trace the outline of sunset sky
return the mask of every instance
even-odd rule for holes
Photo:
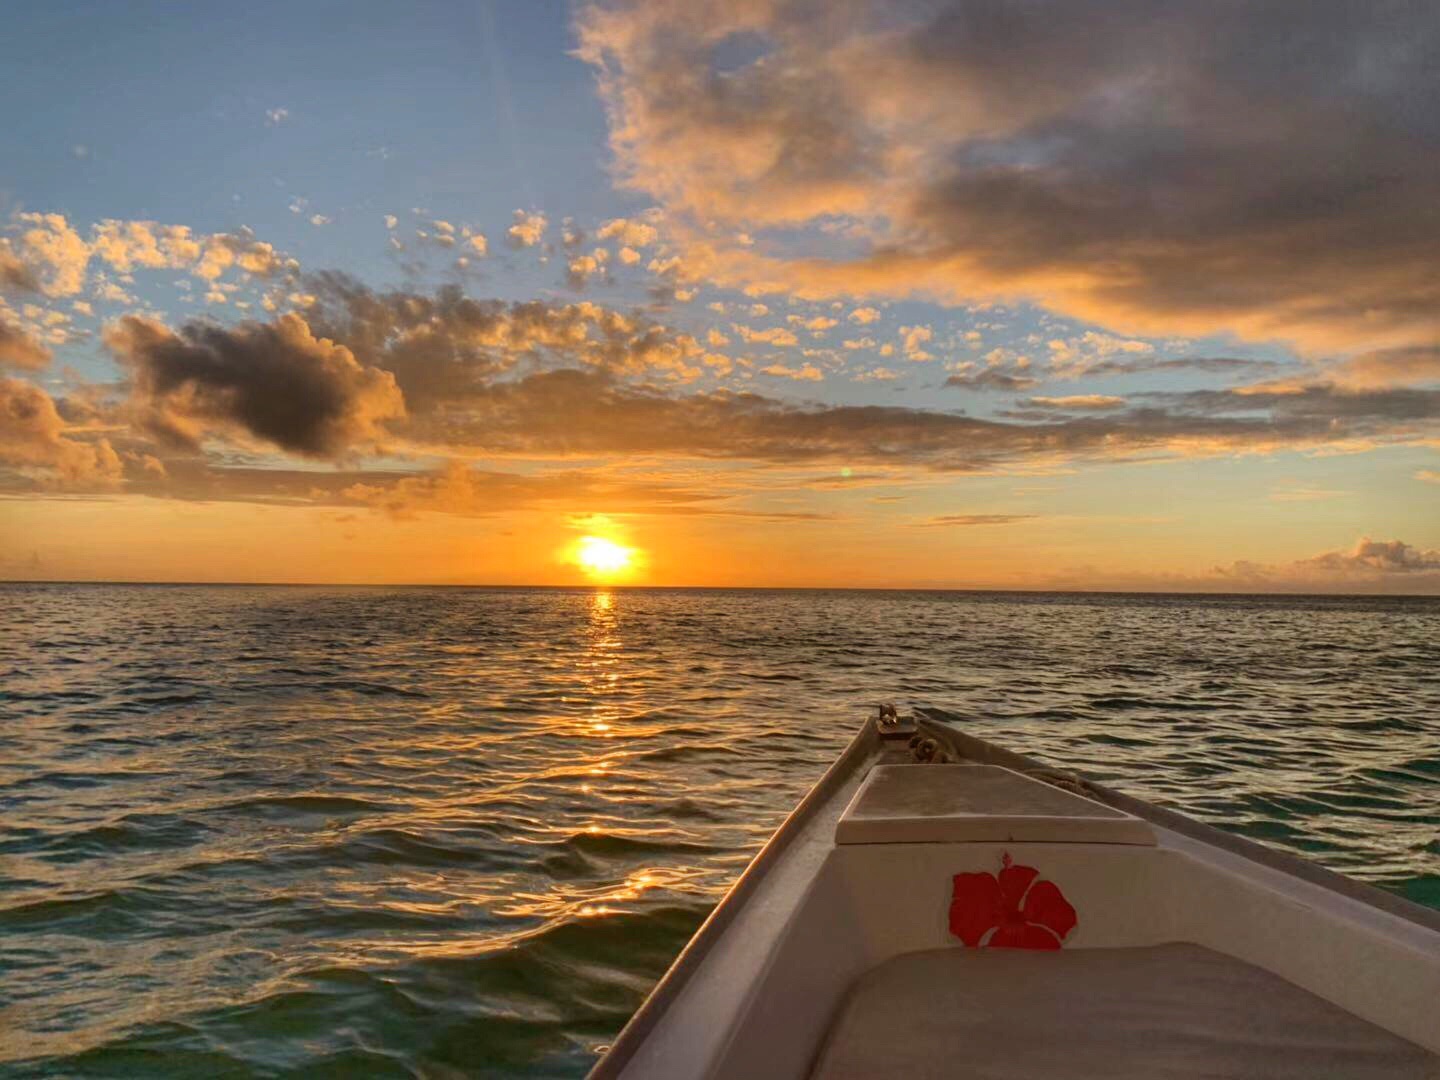
[[[1440,72],[1426,62],[1440,33],[1440,5],[1393,2],[1047,5],[1004,0],[545,3],[537,0],[199,4],[98,2],[12,5],[0,49],[7,141],[0,167],[0,578],[106,580],[1084,588],[1440,592]]]

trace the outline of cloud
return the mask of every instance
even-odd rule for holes
[[[156,221],[104,219],[90,228],[88,240],[60,214],[16,214],[11,228],[15,241],[0,240],[0,285],[37,290],[53,298],[76,295],[85,287],[91,262],[98,262],[125,276],[139,270],[182,269],[212,283],[236,265],[246,273],[267,278],[297,266],[245,227],[229,233],[196,235],[186,226],[162,224]],[[100,273],[94,287],[100,298],[130,303],[124,291]]]
[[[278,126],[286,120],[289,116],[289,112],[288,108],[282,107],[276,107],[266,111],[266,125],[273,127]]]
[[[1389,592],[1397,587],[1409,591],[1440,587],[1440,550],[1421,549],[1399,540],[1381,541],[1362,536],[1350,549],[1326,552],[1286,564],[1269,564],[1241,561],[1214,569],[1217,576],[1244,588],[1331,589],[1340,588],[1351,590],[1371,588]]]
[[[1039,385],[1039,380],[1032,377],[1006,373],[996,368],[989,368],[976,373],[960,373],[949,376],[943,384],[947,387],[977,391],[1024,391]]]
[[[210,439],[280,455],[335,461],[383,452],[391,460],[518,457],[536,460],[719,461],[790,467],[818,464],[933,472],[994,473],[1078,463],[1435,443],[1440,437],[1440,391],[1406,387],[1359,391],[1324,383],[1291,390],[1263,386],[1132,395],[1128,407],[1061,410],[1049,406],[987,419],[927,408],[799,403],[757,393],[689,387],[706,370],[724,373],[738,362],[762,374],[809,381],[825,377],[818,364],[773,364],[765,371],[640,312],[623,312],[588,302],[478,300],[452,285],[433,292],[377,292],[333,272],[303,278],[305,312],[227,327],[195,322],[175,331],[151,319],[130,316],[108,327],[107,340],[131,379],[97,420],[121,455],[156,455],[171,479],[137,468],[124,476],[133,491],[200,490],[181,460],[223,465],[224,453]],[[954,376],[960,386],[1014,391],[1033,380],[993,368]],[[88,437],[67,428],[63,437],[88,445]],[[878,368],[868,378],[894,375]]]
[[[8,366],[21,369],[36,370],[43,368],[50,362],[52,352],[22,328],[12,323],[0,311],[0,367]]]
[[[774,364],[760,369],[761,373],[777,377],[787,378],[798,381],[821,381],[824,377],[823,372],[812,364],[807,363],[797,368],[779,364]]]
[[[571,366],[645,378],[684,381],[700,375],[699,365],[713,355],[692,335],[674,331],[640,315],[626,313],[587,302],[562,304],[534,301],[511,303],[470,298],[453,286],[429,294],[406,292],[377,293],[342,275],[322,274],[310,279],[318,300],[310,316],[319,333],[349,346],[362,363],[394,372],[412,414],[441,410],[461,411],[491,383],[523,364],[548,367]]]
[[[1440,6],[1397,0],[1360,4],[1331,0],[1265,7],[1121,0],[1098,7],[1005,0],[906,0],[817,6],[807,0],[778,0],[697,8],[671,0],[617,0],[581,10],[579,53],[598,74],[620,181],[657,199],[684,248],[687,269],[723,284],[812,295],[921,295],[956,301],[1030,297],[1065,313],[1130,333],[1195,335],[1217,331],[1288,339],[1315,350],[1433,345],[1440,337],[1440,225],[1433,212],[1440,127],[1417,103],[1440,98]],[[787,243],[791,229],[845,223],[848,245]],[[761,234],[753,250],[729,238],[742,230]]]
[[[1240,374],[1253,375],[1269,372],[1284,366],[1269,361],[1224,357],[1193,357],[1163,358],[1152,356],[1142,356],[1117,359],[1090,358],[1082,366],[1062,368],[1054,373],[1059,377],[1066,379],[1091,378],[1107,376],[1118,376],[1156,372],[1190,371],[1211,374]]]
[[[1440,384],[1440,347],[1417,347],[1370,351],[1329,366],[1307,376],[1309,381],[1324,380],[1346,388],[1361,390],[1377,388]],[[1282,384],[1289,386],[1303,386],[1307,380],[1302,378]]]
[[[851,311],[848,316],[850,320],[860,325],[867,325],[879,320],[882,317],[880,311],[872,307],[860,307]]]
[[[450,461],[436,471],[400,476],[375,472],[347,484],[329,484],[330,496],[343,504],[362,504],[401,519],[428,512],[477,516],[519,509],[569,510],[582,505],[593,513],[706,514],[749,515],[727,505],[730,496],[722,491],[698,489],[663,480],[619,478],[600,471],[563,470],[540,474],[521,474],[476,468],[459,461]]]
[[[68,296],[79,292],[84,284],[86,268],[90,258],[90,247],[71,226],[63,215],[52,213],[21,213],[15,218],[24,228],[19,237],[19,250],[30,275],[38,282],[40,290],[51,297]]]
[[[1052,397],[1036,396],[1027,398],[1023,404],[1034,408],[1093,411],[1108,410],[1123,407],[1126,403],[1125,398],[1096,394]]]
[[[658,231],[655,226],[644,221],[620,218],[606,221],[595,234],[598,240],[614,240],[625,246],[636,249],[642,248],[655,244],[658,238]]]
[[[745,342],[753,344],[764,344],[787,347],[798,345],[798,339],[793,332],[783,327],[774,327],[758,330],[739,324],[733,324],[733,329]]]
[[[994,513],[982,514],[957,514],[936,516],[921,524],[928,526],[979,526],[1012,524],[1020,521],[1033,520],[1036,515]]]
[[[39,292],[39,281],[34,272],[15,252],[8,238],[0,237],[0,291],[7,290],[30,292]]]
[[[837,320],[823,316],[806,317],[792,314],[787,317],[787,321],[794,325],[798,325],[811,332],[817,337],[822,335],[824,331],[828,330],[838,325]]]
[[[106,329],[105,342],[134,377],[130,401],[144,428],[170,444],[197,448],[206,436],[247,435],[291,453],[314,458],[335,458],[375,447],[385,437],[385,422],[404,416],[404,401],[392,373],[360,364],[348,348],[314,335],[303,317],[289,313],[268,324],[246,322],[230,328],[190,322],[177,333],[155,320],[128,315]]]
[[[1424,469],[1420,469],[1414,475],[1414,479],[1424,482],[1436,484],[1440,484],[1440,471]]]
[[[514,223],[507,229],[506,236],[507,244],[513,248],[520,249],[536,246],[542,239],[548,224],[547,219],[543,213],[535,212],[527,212],[517,209],[513,215]]]
[[[46,487],[61,489],[78,488],[106,489],[115,486],[122,471],[121,461],[108,440],[81,441],[71,437],[53,399],[42,389],[22,380],[0,377],[0,464],[14,468]]]
[[[567,280],[571,287],[578,289],[583,288],[591,277],[605,274],[608,263],[609,254],[606,249],[598,248],[588,255],[577,255],[569,260],[567,268]]]
[[[896,372],[888,368],[878,366],[869,369],[865,369],[855,372],[852,376],[852,380],[857,382],[890,381],[896,380],[899,376]]]
[[[902,342],[903,351],[907,359],[918,362],[923,362],[933,359],[933,355],[924,349],[924,344],[930,342],[933,338],[933,330],[928,326],[901,326],[899,332]]]

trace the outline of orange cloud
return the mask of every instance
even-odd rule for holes
[[[1136,0],[1106,5],[1035,5],[1019,0],[922,4],[845,3],[823,13],[802,0],[697,6],[673,0],[618,0],[581,11],[579,53],[597,72],[621,182],[659,200],[688,274],[759,293],[789,291],[805,296],[925,296],[948,302],[1024,298],[1125,331],[1152,334],[1235,332],[1254,338],[1286,338],[1312,350],[1431,345],[1440,339],[1440,226],[1435,221],[1433,171],[1440,135],[1414,104],[1435,92],[1440,8],[1332,5],[1310,11],[1301,25],[1285,13],[1245,7]],[[787,231],[838,223],[851,243],[797,248]],[[765,229],[787,230],[782,246],[765,244]],[[740,231],[762,233],[754,249],[735,238]],[[1386,56],[1384,78],[1370,76],[1374,56]]]
[[[5,319],[3,312],[0,312],[0,367],[9,366],[22,369],[37,370],[46,366],[51,358],[51,351],[23,329]]]
[[[41,389],[25,381],[0,377],[0,464],[18,468],[22,475],[45,487],[64,489],[81,488],[104,490],[115,486],[122,472],[121,461],[108,440],[81,441],[68,436],[66,423],[59,413],[53,400]]]

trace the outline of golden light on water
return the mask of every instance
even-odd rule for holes
[[[598,580],[610,580],[623,575],[634,567],[636,551],[602,536],[588,535],[577,540],[574,553],[574,560],[586,574]]]

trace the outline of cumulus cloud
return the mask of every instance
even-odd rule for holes
[[[604,274],[608,264],[609,254],[606,249],[598,248],[587,255],[577,255],[569,260],[567,268],[567,279],[571,287],[579,289],[584,287],[591,277]]]
[[[32,269],[18,256],[7,238],[0,237],[0,290],[11,290],[29,292],[39,291],[39,281]]]
[[[1413,590],[1440,587],[1440,550],[1418,548],[1400,540],[1383,541],[1362,536],[1351,548],[1326,552],[1286,564],[1271,564],[1242,561],[1215,568],[1216,575],[1243,588],[1290,589],[1356,589],[1373,588],[1378,591]]]
[[[933,339],[933,330],[928,326],[901,326],[899,332],[905,357],[913,361],[922,362],[933,359],[933,355],[924,349],[924,345]]]
[[[303,317],[289,313],[268,324],[246,322],[230,328],[191,322],[177,333],[155,320],[129,315],[106,329],[105,342],[133,375],[131,403],[145,428],[171,444],[198,448],[206,435],[245,436],[304,457],[333,458],[369,448],[384,440],[384,422],[404,416],[404,402],[392,373],[360,364],[348,348],[314,335]]]
[[[84,284],[86,268],[90,258],[90,246],[70,225],[63,215],[54,213],[23,213],[16,216],[23,229],[18,238],[18,247],[29,273],[37,282],[41,291],[52,297],[68,296],[79,292]]]
[[[517,210],[513,214],[513,224],[507,229],[506,238],[507,244],[513,248],[520,249],[536,246],[540,244],[549,222],[543,213]]]
[[[1431,345],[1440,337],[1440,225],[1433,212],[1440,128],[1418,103],[1440,98],[1440,7],[1403,0],[1321,0],[1260,6],[1125,0],[1096,7],[1011,0],[848,0],[820,7],[806,0],[697,6],[673,0],[613,0],[587,7],[580,16],[580,54],[598,74],[621,182],[654,196],[677,226],[688,224],[686,267],[723,283],[812,294],[923,294],[958,300],[1027,296],[1079,317],[1129,332],[1194,334],[1218,331],[1287,338],[1314,349]],[[853,224],[843,250],[733,242],[734,232],[817,226],[837,220]]]
[[[798,344],[798,339],[793,332],[783,327],[774,327],[757,330],[741,324],[733,324],[733,329],[745,342],[753,344],[766,344],[774,346],[794,346]]]
[[[8,366],[21,369],[37,370],[46,366],[51,358],[51,351],[22,328],[6,319],[4,313],[0,311],[0,367]]]
[[[114,486],[123,471],[120,459],[107,439],[83,441],[71,436],[54,400],[41,388],[22,380],[0,377],[0,464],[16,469],[42,486],[62,489],[85,487],[105,489]]]
[[[246,227],[234,232],[196,235],[188,226],[162,224],[151,220],[103,220],[90,228],[88,239],[61,214],[16,214],[10,227],[14,236],[0,241],[0,285],[39,291],[52,298],[73,296],[86,287],[92,262],[125,276],[140,270],[181,269],[212,283],[234,267],[257,277],[269,277],[296,266]],[[129,303],[129,297],[112,281],[105,280],[103,269],[95,278],[94,287],[100,298]]]
[[[635,249],[647,247],[657,242],[658,232],[655,226],[643,220],[618,218],[605,222],[596,233],[596,238],[600,240],[614,240],[624,246]]]
[[[694,336],[670,329],[647,318],[587,302],[563,304],[534,301],[511,303],[470,298],[454,286],[430,294],[403,292],[377,293],[342,275],[325,274],[312,279],[318,303],[310,318],[323,334],[349,346],[363,363],[395,373],[412,413],[464,409],[494,381],[522,366],[596,369],[654,380],[685,381],[699,376],[701,362],[721,367],[730,361],[711,353]]]
[[[800,381],[821,381],[824,377],[823,372],[814,365],[808,362],[798,367],[793,367],[781,364],[773,364],[760,369],[763,374]]]

